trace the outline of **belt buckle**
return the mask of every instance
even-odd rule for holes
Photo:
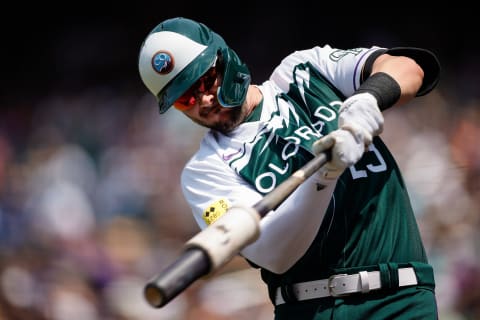
[[[349,295],[349,293],[336,293],[334,289],[337,287],[336,279],[343,277],[348,276],[348,274],[336,274],[338,275],[333,275],[328,278],[328,290],[329,294],[333,297],[340,297]]]

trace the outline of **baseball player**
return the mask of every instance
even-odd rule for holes
[[[139,56],[139,71],[144,84],[157,99],[161,115],[173,107],[199,125],[210,128],[201,142],[199,149],[187,163],[181,177],[182,189],[199,227],[206,228],[235,204],[252,206],[320,152],[330,152],[329,162],[303,183],[278,207],[260,220],[260,238],[239,252],[253,267],[259,268],[275,310],[275,319],[437,319],[437,311],[433,270],[427,259],[410,201],[401,173],[392,155],[380,137],[384,123],[382,111],[428,93],[437,85],[440,68],[437,58],[428,50],[407,47],[397,48],[369,47],[344,50],[327,45],[296,51],[285,57],[266,81],[258,85],[252,84],[249,68],[219,35],[203,24],[183,17],[177,17],[162,22],[151,31],[142,44]]]

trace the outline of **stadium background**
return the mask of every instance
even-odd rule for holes
[[[480,317],[479,213],[480,209],[480,110],[478,25],[466,9],[450,9],[449,15],[405,7],[392,14],[390,9],[363,7],[351,12],[330,14],[332,8],[304,1],[278,2],[273,6],[251,1],[230,4],[189,2],[167,3],[140,1],[133,4],[108,2],[94,4],[72,3],[52,7],[18,3],[2,22],[2,77],[0,108],[0,319],[121,319],[271,319],[271,309],[258,276],[240,259],[235,259],[212,277],[200,280],[164,308],[152,310],[142,298],[142,287],[148,279],[177,257],[183,243],[198,231],[180,192],[178,179],[182,166],[196,149],[202,130],[172,111],[161,117],[154,101],[141,83],[137,69],[138,50],[146,34],[159,22],[172,16],[185,16],[204,22],[222,35],[250,67],[254,82],[261,83],[285,55],[294,50],[327,44],[341,48],[375,45],[386,46],[414,46],[429,49],[436,53],[443,65],[440,84],[430,95],[420,98],[404,107],[387,111],[384,138],[390,145],[404,171],[429,255],[436,272],[441,319],[475,319]]]

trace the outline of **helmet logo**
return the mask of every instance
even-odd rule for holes
[[[165,51],[157,51],[152,58],[151,63],[154,70],[158,73],[163,75],[167,74],[171,72],[174,66],[174,60],[172,56],[169,52]]]

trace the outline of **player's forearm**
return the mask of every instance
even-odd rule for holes
[[[323,220],[324,213],[328,207],[335,185],[334,181],[321,190],[318,190],[316,184],[318,177],[314,175],[306,181],[288,198],[273,212],[271,212],[261,220],[261,233],[258,240],[244,249],[241,253],[246,258],[258,265],[275,273],[281,274],[286,271],[298,261],[305,253],[315,237]]]
[[[376,59],[372,68],[372,75],[379,72],[384,72],[391,76],[398,84],[401,90],[400,97],[394,105],[401,105],[406,103],[415,97],[422,84],[424,76],[424,73],[421,67],[411,58],[402,56],[392,56],[387,54],[383,54]]]

